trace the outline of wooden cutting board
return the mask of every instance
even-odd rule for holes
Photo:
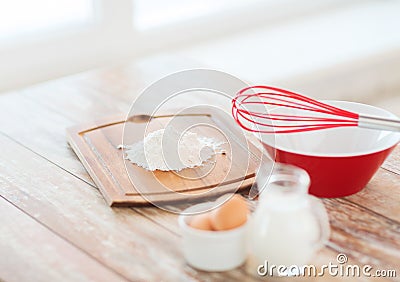
[[[152,204],[169,204],[177,202],[194,202],[228,193],[248,189],[254,183],[255,173],[258,167],[261,154],[260,150],[245,138],[243,133],[230,116],[222,114],[211,109],[204,109],[204,113],[194,116],[184,115],[173,118],[174,127],[185,128],[191,127],[190,131],[225,142],[222,146],[224,153],[219,153],[200,167],[185,169],[179,172],[171,171],[148,171],[126,160],[124,150],[116,148],[121,144],[132,144],[141,140],[150,132],[163,128],[169,122],[173,122],[171,117],[162,117],[153,119],[148,123],[125,122],[125,116],[112,117],[89,124],[80,125],[67,129],[68,142],[83,164],[110,206],[140,206]]]

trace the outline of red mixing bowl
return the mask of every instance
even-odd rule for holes
[[[400,141],[400,133],[352,127],[344,127],[317,131],[286,134],[264,134],[258,135],[271,158],[277,162],[291,164],[305,169],[309,174],[311,179],[310,194],[320,197],[342,197],[356,193],[363,189],[390,153]],[[398,118],[388,111],[372,106],[358,103],[341,101],[323,101],[329,104],[358,113],[393,118]],[[285,113],[296,114],[293,109],[285,109]]]

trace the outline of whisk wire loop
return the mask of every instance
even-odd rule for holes
[[[237,123],[244,129],[252,132],[269,133],[291,133],[309,131],[332,128],[347,126],[358,126],[358,114],[341,109],[290,91],[268,86],[253,86],[242,89],[232,101],[232,114]],[[316,116],[308,115],[301,115],[281,113],[272,113],[277,109],[283,108],[289,108],[297,110],[318,113]],[[252,111],[248,109],[256,106],[263,106],[262,111],[253,109]],[[267,106],[273,107],[270,113],[267,109]],[[244,124],[246,122],[252,124],[252,126]]]

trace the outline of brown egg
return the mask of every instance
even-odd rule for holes
[[[248,209],[247,204],[243,197],[239,195],[234,195],[234,196],[218,208],[212,211],[210,216],[211,224],[214,230],[227,230],[235,228],[240,226],[244,224],[247,220],[248,213]]]
[[[189,223],[189,227],[190,226],[197,229],[204,230],[212,231],[213,230],[210,219],[210,213],[206,213],[202,214],[194,215]]]

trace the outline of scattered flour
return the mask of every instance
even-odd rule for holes
[[[141,141],[131,145],[123,146],[126,154],[126,159],[130,160],[131,162],[148,170],[175,171],[179,171],[185,168],[191,168],[203,165],[204,162],[208,160],[217,153],[222,153],[221,145],[225,142],[218,142],[211,138],[200,136],[196,133],[189,131],[181,134],[172,127],[168,127],[150,133]]]

